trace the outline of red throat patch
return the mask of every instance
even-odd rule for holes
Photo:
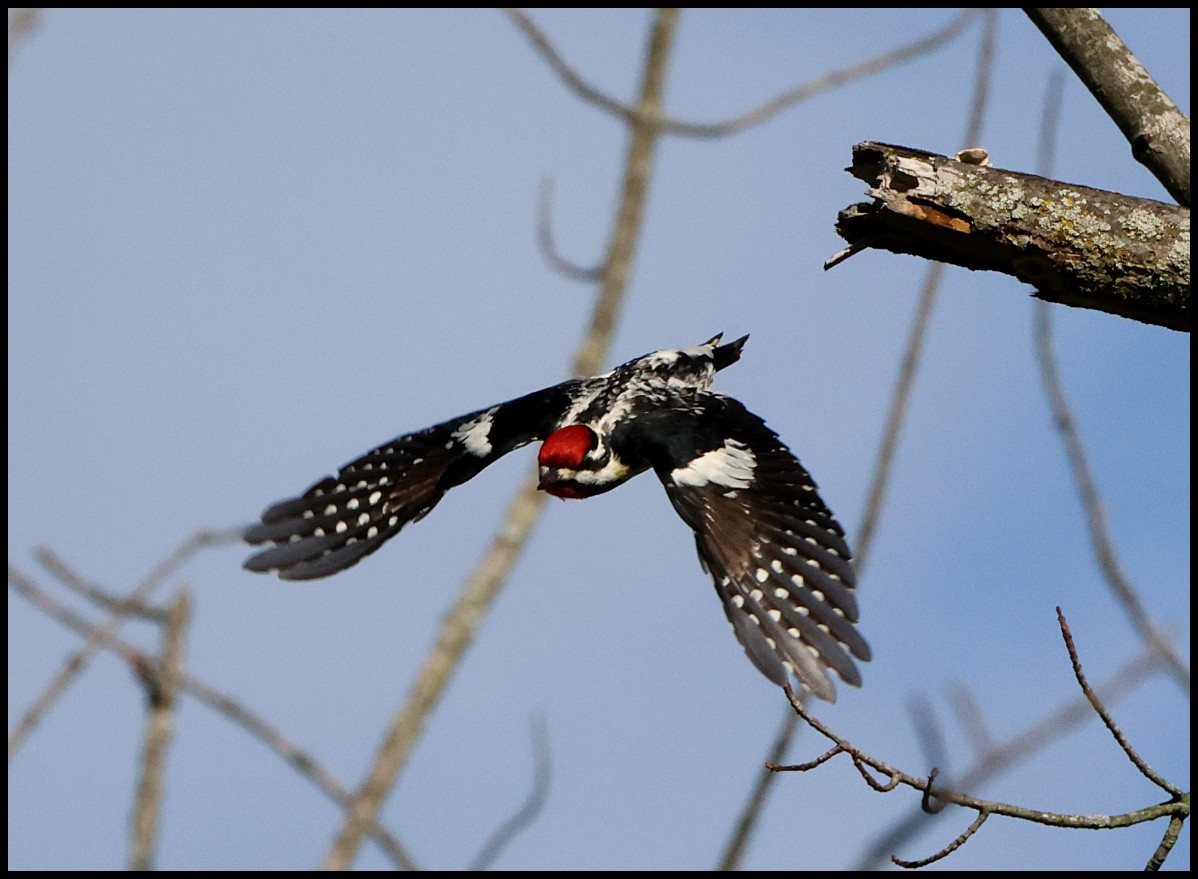
[[[546,438],[538,453],[539,466],[557,469],[577,469],[582,462],[586,454],[597,446],[598,438],[592,429],[583,425],[571,425],[555,431]]]

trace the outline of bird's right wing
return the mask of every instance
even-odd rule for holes
[[[820,698],[835,702],[835,689],[827,670],[834,669],[843,681],[858,687],[862,680],[853,659],[869,661],[870,649],[853,624],[857,621],[856,578],[843,529],[823,502],[811,477],[776,434],[738,401],[712,393],[697,393],[675,405],[639,416],[612,439],[623,446],[622,455],[638,456],[652,464],[678,514],[693,529],[701,562],[711,576],[737,638],[760,671],[781,687],[788,682],[788,671]]]
[[[249,544],[270,544],[246,560],[245,569],[258,572],[276,571],[283,580],[319,579],[349,567],[377,549],[406,525],[427,515],[448,489],[466,481],[506,453],[546,436],[568,407],[577,381],[573,380],[391,440],[343,466],[336,475],[323,478],[297,497],[271,505],[261,516],[261,522],[247,529],[243,536]]]

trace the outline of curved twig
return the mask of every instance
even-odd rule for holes
[[[696,123],[667,117],[660,109],[648,116],[642,108],[629,106],[611,97],[589,83],[563,59],[549,38],[525,12],[512,8],[504,11],[568,88],[583,100],[631,125],[648,121],[658,125],[664,134],[700,139],[715,139],[734,135],[763,124],[791,107],[836,88],[886,71],[942,47],[960,35],[983,10],[976,8],[967,9],[942,28],[924,37],[860,62],[834,70],[786,90],[748,111],[726,120],[713,123]]]
[[[1117,725],[1097,695],[1090,687],[1085,677],[1071,632],[1059,605],[1056,610],[1061,631],[1077,681],[1087,699],[1124,752],[1141,773],[1154,784],[1177,798],[1183,795],[1182,791],[1150,767],[1135,750]]]
[[[549,175],[542,179],[541,190],[537,213],[537,241],[543,257],[552,269],[576,282],[593,284],[603,280],[603,263],[588,268],[580,266],[570,261],[560,254],[556,247],[552,226],[552,209],[553,179]]]
[[[979,811],[976,818],[966,830],[946,846],[934,854],[923,859],[910,861],[902,859],[892,855],[891,859],[894,864],[901,867],[911,869],[921,868],[937,861],[949,855],[967,841],[984,823],[991,813],[984,809]]]
[[[976,790],[1007,769],[1044,748],[1093,718],[1093,710],[1084,695],[1080,695],[1029,726],[1005,739],[995,742],[987,738],[985,744],[979,747],[973,764],[948,783],[951,788],[962,790]],[[892,826],[879,835],[868,845],[852,869],[856,871],[877,870],[893,852],[916,835],[931,826],[923,809],[917,805]],[[1139,685],[1161,669],[1159,657],[1154,651],[1145,650],[1096,689],[1105,703],[1112,704],[1130,693]]]
[[[790,107],[841,86],[881,73],[939,49],[960,35],[983,10],[979,8],[970,8],[962,12],[942,28],[924,37],[860,62],[828,72],[807,82],[791,88],[747,112],[727,120],[715,123],[695,123],[665,118],[661,123],[666,134],[698,138],[718,138],[733,135],[763,124]]]
[[[485,870],[490,867],[501,852],[517,835],[531,824],[544,808],[550,788],[552,767],[552,753],[546,724],[543,717],[535,717],[530,724],[534,760],[533,783],[527,798],[522,805],[491,834],[467,869],[472,872]]]

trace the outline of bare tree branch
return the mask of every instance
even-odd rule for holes
[[[926,779],[911,775],[857,748],[814,718],[788,686],[787,695],[795,711],[815,729],[834,743],[834,747],[817,760],[802,764],[774,767],[776,771],[808,771],[840,753],[848,754],[865,781],[876,790],[885,792],[903,784],[923,792],[921,807],[929,812],[932,799],[967,807],[979,813],[1001,815],[1055,827],[1083,829],[1108,829],[1132,826],[1165,817],[1184,820],[1189,814],[1189,797],[1146,766],[1118,731],[1101,701],[1085,681],[1067,625],[1058,608],[1058,616],[1077,679],[1090,706],[1102,718],[1126,752],[1146,776],[1171,794],[1168,801],[1118,815],[1081,815],[1058,813],[982,799],[935,783],[938,770],[933,769]],[[928,860],[905,863],[895,859],[900,865],[917,865],[930,862],[956,848],[971,834],[972,829]],[[869,769],[882,774],[888,781],[880,782],[871,775]]]
[[[1151,619],[1137,590],[1124,571],[1114,547],[1107,523],[1104,508],[1076,422],[1063,390],[1053,346],[1050,305],[1038,300],[1035,305],[1035,346],[1041,377],[1052,413],[1055,426],[1063,441],[1075,484],[1082,502],[1091,545],[1105,580],[1142,639],[1162,656],[1173,676],[1188,694],[1190,687],[1190,672],[1188,666],[1175,647],[1161,632]]]
[[[552,226],[552,207],[553,181],[552,177],[547,176],[542,180],[541,195],[538,204],[537,218],[538,244],[544,258],[553,269],[569,279],[583,283],[597,283],[602,281],[603,265],[599,264],[590,268],[581,267],[562,256],[556,248]]]
[[[655,116],[644,116],[642,108],[629,106],[611,97],[589,83],[563,59],[548,37],[525,12],[518,9],[504,10],[551,68],[578,97],[630,124],[652,122],[659,125],[664,134],[701,139],[715,139],[737,134],[764,123],[791,107],[834,89],[886,71],[939,49],[960,35],[983,10],[973,7],[964,11],[942,28],[924,37],[860,62],[828,72],[814,79],[788,89],[750,110],[727,120],[713,123],[696,123],[670,118],[659,110]]]
[[[1072,635],[1061,609],[1057,606],[1056,611],[1061,631],[1077,681],[1087,699],[1129,759],[1147,779],[1176,798],[1182,797],[1183,793],[1179,788],[1165,779],[1149,766],[1134,749],[1116,724],[1099,697],[1089,685],[1083,671]]]
[[[61,669],[51,680],[9,734],[8,757],[10,762],[40,721],[71,684],[86,668],[95,655],[109,643],[127,619],[127,613],[119,612],[111,615],[78,651],[69,658]],[[163,583],[196,552],[209,547],[239,542],[243,527],[221,531],[202,529],[190,536],[148,573],[123,601],[131,606],[143,605]],[[10,578],[14,567],[10,564]]]
[[[40,8],[14,8],[9,11],[8,18],[8,63],[10,72],[16,53],[28,39],[41,22],[42,12]]]
[[[612,98],[588,83],[565,60],[556,49],[548,37],[524,11],[518,8],[502,8],[511,21],[529,40],[542,58],[567,86],[582,100],[621,119],[630,126],[637,123],[634,109]]]
[[[420,671],[406,701],[393,718],[372,768],[355,795],[354,802],[326,857],[321,869],[348,869],[354,861],[364,833],[376,819],[383,802],[409,758],[431,711],[435,708],[499,590],[506,581],[541,512],[546,495],[538,490],[533,480],[518,491],[491,546],[466,581],[453,608],[447,614],[436,643]],[[621,200],[604,263],[602,288],[593,312],[590,327],[579,348],[573,366],[574,375],[591,375],[598,371],[610,345],[620,307],[623,302],[640,229],[659,129],[649,122],[633,126],[626,161]],[[661,9],[657,12],[647,51],[638,107],[643,119],[655,119],[660,111],[666,68],[678,19],[678,9]]]
[[[853,564],[860,578],[869,557],[874,535],[880,519],[894,459],[922,354],[926,334],[939,292],[944,266],[932,263],[928,268],[912,322],[877,453],[864,512],[856,533]],[[966,144],[976,144],[980,138],[991,89],[998,21],[997,10],[988,9],[980,38],[968,119],[963,139]],[[763,777],[747,803],[737,823],[738,827],[752,828],[756,822],[755,812],[763,808],[773,775]],[[746,849],[749,834],[737,833],[720,861],[723,869],[737,869]],[[766,764],[767,768],[773,761],[773,752],[785,753],[795,726],[788,717],[780,729]]]
[[[146,732],[133,811],[130,857],[130,869],[142,871],[153,869],[156,842],[161,815],[166,768],[166,752],[173,737],[175,727],[176,697],[181,676],[185,639],[191,615],[192,599],[190,587],[185,583],[180,586],[170,607],[163,633],[163,645],[160,660],[144,664],[147,701]]]
[[[1146,166],[1182,206],[1190,204],[1190,123],[1095,8],[1024,8],[1025,12],[1082,81],[1129,141],[1134,158]]]
[[[58,556],[53,550],[45,546],[36,546],[33,551],[34,557],[44,569],[66,587],[90,601],[98,607],[111,613],[139,617],[159,623],[166,623],[169,617],[169,611],[163,608],[119,598],[81,575]]]
[[[1000,741],[992,741],[975,755],[973,764],[945,785],[958,790],[978,790],[992,779],[1055,742],[1093,718],[1092,708],[1084,695],[1080,695],[1032,724]],[[931,827],[924,810],[919,805],[868,844],[852,869],[856,871],[876,870],[888,860],[891,854],[908,841]],[[1146,650],[1117,671],[1097,689],[1104,703],[1112,705],[1121,700],[1162,668],[1159,656],[1150,650]]]
[[[741,812],[717,869],[721,871],[731,871],[738,868],[758,823],[776,775],[769,767],[783,762],[797,730],[798,716],[788,708],[787,715],[779,728],[753,789]]]
[[[277,728],[235,699],[217,690],[191,674],[184,672],[179,681],[180,690],[190,695],[244,729],[281,757],[338,805],[347,807],[351,799],[350,791],[312,755],[291,741]],[[8,573],[9,583],[16,592],[50,617],[87,640],[97,640],[101,629],[73,610],[60,603],[10,563]],[[370,834],[400,870],[419,869],[402,845],[384,826],[376,824]],[[114,636],[103,648],[122,657],[136,673],[148,667],[149,661],[137,647]]]
[[[1189,209],[1146,199],[1139,199],[1026,174],[969,164],[928,152],[866,141],[854,147],[851,173],[870,184],[871,202],[853,205],[840,212],[836,231],[850,243],[869,238],[869,246],[978,269],[1004,272],[1036,287],[1036,296],[1049,301],[1095,309],[1178,330],[1189,331]]]
[[[695,123],[665,118],[661,124],[666,134],[698,138],[718,138],[733,135],[764,123],[790,107],[834,89],[886,71],[939,49],[962,34],[978,15],[985,11],[980,8],[971,8],[963,11],[944,27],[924,37],[860,62],[834,70],[787,90],[749,111],[728,120],[714,123]]]
[[[500,825],[486,841],[467,870],[473,872],[489,869],[503,849],[517,836],[533,822],[543,809],[548,797],[551,782],[552,756],[547,727],[543,717],[536,717],[530,725],[534,762],[533,782],[529,795],[517,811]]]

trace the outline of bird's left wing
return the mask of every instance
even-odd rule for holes
[[[419,431],[397,437],[343,466],[335,477],[326,477],[297,497],[274,504],[242,535],[249,544],[271,544],[246,560],[244,567],[257,572],[277,570],[281,579],[300,580],[325,577],[356,564],[408,524],[425,516],[449,489],[466,481],[504,454],[546,436],[569,405],[576,379],[498,405],[465,415]]]
[[[834,669],[845,682],[859,687],[861,679],[853,658],[868,662],[870,649],[857,630],[856,578],[843,530],[821,498],[809,474],[774,432],[736,400],[712,393],[699,392],[631,420],[613,435],[613,445],[624,456],[647,460],[660,478],[675,509],[694,532],[700,560],[710,574],[738,640],[758,669],[781,687],[788,683],[788,671],[820,698],[834,702],[836,692],[827,670]]]

